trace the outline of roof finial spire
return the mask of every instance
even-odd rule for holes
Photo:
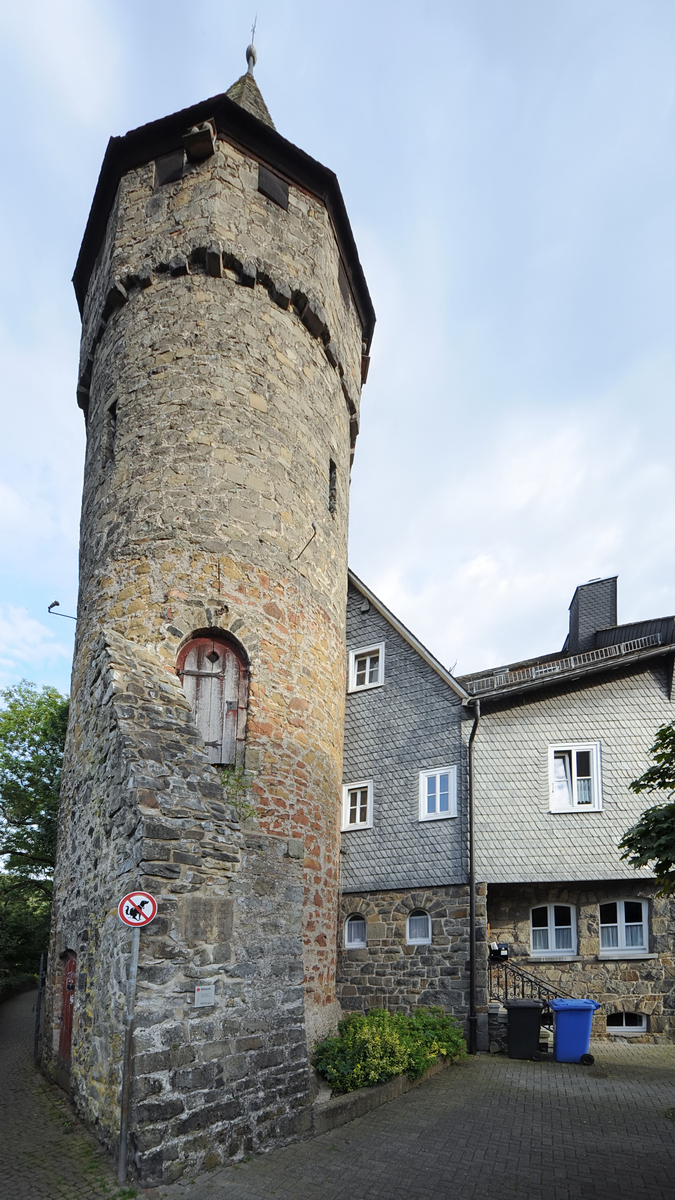
[[[253,68],[257,61],[257,54],[254,43],[256,27],[257,25],[257,14],[256,14],[251,33],[251,42],[246,51],[246,56],[248,68],[248,74],[253,76]]]

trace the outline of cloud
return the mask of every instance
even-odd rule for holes
[[[466,672],[560,649],[567,631],[567,609],[576,586],[597,575],[620,574],[620,620],[645,618],[675,611],[675,591],[671,566],[675,553],[675,530],[671,519],[675,469],[669,449],[675,430],[675,419],[666,408],[675,388],[675,363],[667,359],[647,363],[603,394],[587,397],[583,403],[551,406],[535,400],[494,417],[476,434],[465,421],[459,428],[458,441],[468,443],[467,453],[449,452],[451,419],[430,438],[425,455],[406,458],[405,449],[388,444],[388,465],[369,474],[377,450],[365,440],[365,461],[356,474],[350,556],[355,570],[445,664]],[[396,424],[406,401],[389,392],[392,424]],[[660,438],[651,434],[658,422]]]
[[[72,647],[57,636],[56,632],[47,628],[29,615],[26,609],[7,605],[0,607],[0,685],[4,687],[16,682],[21,677],[29,677],[39,683],[50,682],[54,667],[61,668],[72,656]]]

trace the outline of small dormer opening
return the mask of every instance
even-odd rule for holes
[[[171,152],[155,160],[155,187],[159,187],[182,179],[186,165],[186,154],[182,148]]]
[[[289,187],[285,181],[260,163],[258,175],[258,191],[283,209],[288,211],[289,203]]]

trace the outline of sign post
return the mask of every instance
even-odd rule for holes
[[[127,1148],[134,1011],[140,940],[140,928],[152,922],[157,912],[157,901],[149,893],[138,890],[124,896],[118,906],[118,915],[121,921],[133,929],[127,988],[125,1024],[125,1036],[121,1101],[120,1133],[117,1181],[121,1184],[125,1182],[127,1173]]]

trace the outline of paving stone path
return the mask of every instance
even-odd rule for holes
[[[34,1003],[38,992],[28,992],[17,996],[0,1005],[0,1197],[4,1200],[93,1200],[119,1198],[130,1194],[118,1188],[109,1159],[92,1136],[78,1123],[68,1102],[59,1088],[46,1082],[33,1066]]]
[[[483,1055],[448,1070],[396,1100],[333,1132],[251,1161],[205,1175],[193,1183],[158,1189],[164,1200],[396,1200],[617,1200],[675,1200],[675,1122],[665,1114],[675,1115],[675,1047],[599,1043],[592,1046],[597,1059],[593,1068],[544,1062],[536,1064]]]
[[[0,1005],[0,1197],[15,1200],[117,1200],[135,1195],[166,1200],[407,1200],[622,1200],[675,1200],[675,1046],[595,1043],[596,1064],[591,1068],[547,1062],[536,1064],[482,1055],[446,1071],[389,1104],[329,1134],[168,1187],[118,1189],[108,1157],[77,1121],[61,1092],[45,1082],[32,1066],[33,992]]]

